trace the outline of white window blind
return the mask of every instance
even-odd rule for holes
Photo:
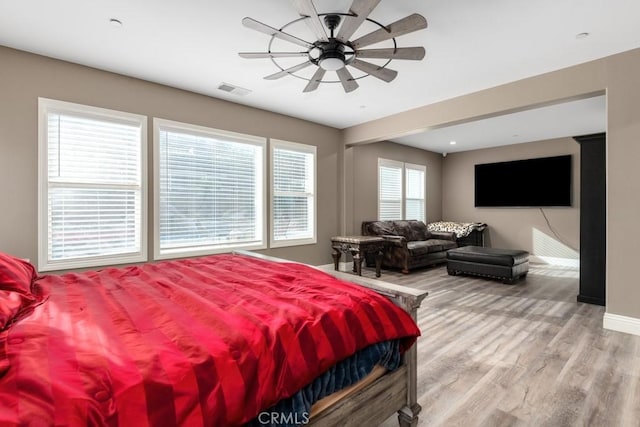
[[[209,253],[237,247],[253,248],[264,247],[264,144],[261,139],[183,124],[156,119],[157,169],[157,220],[156,257],[160,258]]]
[[[425,206],[425,187],[426,167],[422,165],[417,165],[385,159],[378,159],[378,181],[379,185],[378,208],[378,219],[383,220],[397,220],[401,219],[426,221]]]
[[[271,247],[277,247],[316,243],[315,199],[316,175],[316,147],[282,141],[271,140],[272,174],[272,195],[271,224],[272,232]]]
[[[146,260],[144,205],[143,159],[146,145],[145,139],[146,119],[140,116],[49,100],[40,99],[41,136],[40,153],[45,169],[40,172],[41,199],[39,208],[41,220],[40,233],[39,270],[48,270],[103,265]]]
[[[409,220],[419,220],[425,222],[425,172],[426,168],[424,166],[418,165],[405,164],[405,180],[406,184],[405,205],[405,218]]]
[[[403,186],[403,164],[398,162],[384,159],[379,159],[379,197],[378,216],[380,220],[396,220],[403,219],[403,214],[402,210],[403,206],[402,190]]]

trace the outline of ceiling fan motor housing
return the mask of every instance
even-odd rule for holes
[[[321,53],[318,59],[318,66],[328,71],[335,71],[344,67],[345,63],[344,44],[334,38],[334,31],[340,23],[341,17],[338,15],[331,14],[324,17],[325,24],[330,31],[331,35],[328,42],[320,42],[318,47],[320,48]]]
[[[332,39],[328,42],[320,43],[320,48],[322,52],[319,57],[318,61],[318,65],[322,68],[328,71],[334,71],[344,67],[345,65],[345,53],[344,55],[345,46],[341,43],[334,39]]]

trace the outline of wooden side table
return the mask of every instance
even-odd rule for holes
[[[383,237],[367,236],[336,236],[331,238],[333,253],[334,264],[335,270],[339,270],[339,262],[342,252],[351,254],[353,258],[353,272],[361,276],[361,267],[365,252],[375,254],[376,268],[376,277],[380,277],[380,272],[385,241]]]

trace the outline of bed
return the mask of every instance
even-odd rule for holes
[[[38,277],[33,267],[26,262],[0,253],[0,425],[133,425],[140,426],[327,425],[375,425],[397,411],[401,426],[415,425],[420,408],[416,400],[416,358],[415,341],[420,332],[414,321],[418,306],[427,293],[335,272],[329,274],[308,266],[244,252],[102,270]]]

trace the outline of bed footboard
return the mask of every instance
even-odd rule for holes
[[[416,426],[421,408],[417,401],[417,354],[416,343],[403,355],[403,362],[399,369],[383,376],[368,386],[333,405],[310,420],[310,425],[319,426],[350,426],[377,425],[397,411],[400,427]],[[358,284],[373,290],[387,297],[410,314],[417,322],[417,311],[428,292],[332,270],[325,272],[343,280]],[[272,257],[248,251],[234,251],[234,254],[249,256],[276,262],[293,262],[288,260]]]

